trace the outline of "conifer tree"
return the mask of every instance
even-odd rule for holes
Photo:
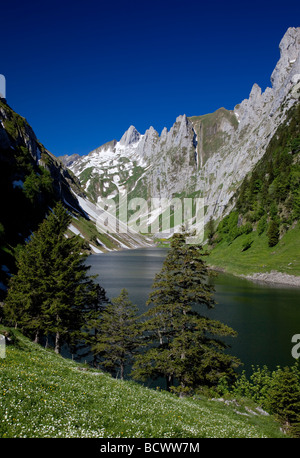
[[[160,273],[157,274],[147,304],[152,307],[144,314],[144,327],[145,335],[149,341],[149,345],[145,352],[138,354],[135,359],[133,374],[135,378],[144,380],[150,377],[166,377],[167,388],[178,391],[181,396],[200,385],[216,385],[219,379],[226,374],[230,379],[235,377],[234,369],[239,363],[238,359],[224,353],[227,346],[219,337],[236,335],[233,329],[218,321],[204,317],[203,310],[213,308],[215,304],[213,295],[214,289],[210,279],[211,275],[203,258],[202,247],[185,243],[186,234],[174,234],[171,241],[171,246]],[[178,388],[173,388],[176,383]]]
[[[278,222],[274,219],[273,218],[270,222],[267,234],[268,238],[268,243],[269,247],[271,247],[276,246],[279,240],[279,226]]]
[[[83,327],[82,337],[82,341],[77,344],[77,351],[80,352],[81,357],[90,357],[92,354],[92,366],[97,368],[101,360],[99,354],[93,351],[98,341],[101,331],[101,327],[102,313],[109,302],[105,289],[97,283],[96,288],[96,300],[92,299],[85,307],[85,323]]]
[[[19,327],[29,335],[33,336],[37,343],[42,335],[55,335],[55,351],[59,354],[63,341],[71,344],[77,339],[84,321],[85,304],[97,300],[96,284],[93,277],[87,275],[88,267],[85,263],[86,255],[82,254],[83,248],[81,239],[77,236],[69,238],[65,236],[68,227],[71,221],[71,217],[60,202],[41,224],[30,240],[20,252],[17,259],[17,273],[12,277],[5,303],[5,318]]]
[[[124,379],[125,369],[130,362],[134,353],[139,345],[139,335],[138,312],[137,306],[132,303],[129,299],[127,289],[123,289],[118,297],[112,299],[105,308],[100,317],[98,337],[95,344],[91,349],[102,358],[101,365],[115,375],[121,374],[119,378]]]

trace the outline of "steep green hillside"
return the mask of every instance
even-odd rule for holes
[[[264,156],[256,165],[251,174],[246,177],[236,195],[237,199],[236,208],[245,221],[249,221],[253,226],[257,225],[259,230],[264,228],[265,219],[277,221],[281,234],[285,232],[295,220],[299,219],[300,213],[300,103],[289,111],[286,121],[279,127],[269,143],[268,147]]]
[[[299,103],[289,111],[286,121],[279,127],[270,141],[265,154],[249,175],[247,175],[233,198],[236,203],[229,214],[219,222],[210,221],[207,227],[208,242],[211,249],[210,263],[234,273],[266,272],[273,270],[300,276],[300,235],[299,231],[300,203],[300,107]]]
[[[37,228],[45,216],[59,199],[68,204],[70,210],[77,216],[84,215],[72,191],[73,190],[78,194],[82,193],[80,184],[77,178],[64,167],[62,163],[50,153],[36,137],[26,119],[18,114],[8,105],[4,99],[0,99],[0,191],[1,201],[0,224],[0,300],[4,296],[9,274],[14,271],[14,257],[15,251]]]
[[[292,275],[300,276],[300,226],[298,222],[294,227],[286,232],[275,247],[269,247],[266,233],[259,235],[257,231],[254,231],[249,234],[243,234],[231,242],[227,242],[226,239],[216,244],[210,252],[208,259],[210,265],[224,269],[227,272],[235,274],[250,274],[260,272],[264,272],[277,271]],[[250,244],[249,249],[245,248]]]
[[[0,224],[0,302],[4,299],[9,278],[11,274],[15,272],[15,255],[20,246],[24,244],[56,203],[61,200],[73,217],[73,221],[67,235],[79,234],[86,242],[86,249],[93,252],[106,251],[123,247],[139,246],[143,241],[141,237],[133,240],[129,237],[121,236],[111,237],[98,231],[96,225],[97,209],[92,208],[92,215],[90,215],[88,207],[89,203],[87,196],[83,191],[78,178],[69,170],[65,167],[61,161],[50,153],[37,138],[33,130],[24,117],[20,116],[6,103],[5,99],[0,98],[0,191],[1,201]]]
[[[12,344],[6,346],[6,357],[0,360],[0,438],[25,437],[57,437],[132,438],[136,437],[145,438],[217,438],[284,437],[277,422],[270,416],[261,415],[254,404],[244,401],[226,403],[204,397],[182,399],[166,392],[149,389],[130,381],[117,380],[104,373],[85,368],[71,360],[65,359],[31,342],[13,330],[15,337]]]

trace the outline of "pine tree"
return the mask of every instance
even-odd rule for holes
[[[77,346],[77,352],[80,352],[81,357],[90,357],[92,354],[92,363],[93,367],[97,367],[100,363],[100,359],[99,354],[93,351],[98,341],[99,337],[101,333],[101,327],[102,313],[109,302],[105,289],[97,283],[96,288],[96,297],[91,300],[90,302],[85,305],[85,323],[83,327],[82,340]]]
[[[139,339],[138,308],[129,299],[127,289],[122,289],[120,295],[112,300],[105,308],[101,315],[99,325],[99,332],[97,336],[96,342],[92,348],[93,352],[101,356],[102,360],[101,365],[115,375],[120,374],[120,378],[124,379],[125,370],[126,366],[130,364],[133,355],[140,344]]]
[[[234,368],[240,363],[237,359],[223,352],[228,347],[218,336],[233,336],[237,334],[231,328],[215,320],[209,319],[201,313],[201,309],[211,309],[215,304],[213,295],[214,289],[210,279],[211,275],[203,259],[204,255],[202,247],[185,243],[185,234],[174,234],[171,241],[171,246],[160,273],[156,275],[152,291],[149,296],[148,305],[152,306],[144,315],[144,331],[149,341],[149,345],[146,351],[136,356],[133,371],[134,378],[145,380],[149,377],[165,377],[168,390],[173,385],[177,383],[177,390],[181,395],[200,385],[215,385],[224,374],[233,379],[235,375]]]
[[[274,219],[273,218],[270,222],[267,234],[268,238],[268,243],[269,247],[271,247],[276,246],[279,240],[279,226],[278,222]]]
[[[84,321],[85,304],[96,299],[96,285],[93,277],[87,275],[88,267],[85,263],[86,255],[82,254],[83,248],[81,239],[77,236],[69,238],[64,236],[71,221],[71,217],[60,202],[58,203],[51,214],[45,219],[19,254],[17,260],[17,273],[12,278],[5,303],[5,318],[19,327],[27,334],[33,336],[35,341],[39,342],[41,336],[55,335],[55,351],[59,354],[63,341],[72,344],[77,339]]]

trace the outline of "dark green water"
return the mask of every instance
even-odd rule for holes
[[[292,335],[300,333],[300,289],[296,288],[255,283],[226,274],[219,274],[215,281],[215,297],[217,304],[212,311],[204,311],[206,315],[226,323],[238,332],[238,336],[227,341],[231,346],[230,353],[238,357],[243,363],[243,368],[248,374],[252,365],[266,365],[271,369],[285,365],[293,364],[295,360],[291,355],[291,351],[294,344],[291,343]],[[89,256],[88,263],[91,267],[90,273],[99,275],[98,281],[106,289],[109,299],[118,296],[122,288],[127,288],[131,301],[139,306],[141,313],[147,309],[145,305],[155,274],[161,269],[166,253],[166,249],[156,248],[146,248]]]

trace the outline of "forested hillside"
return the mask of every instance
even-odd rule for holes
[[[298,104],[289,111],[286,121],[278,129],[270,141],[265,154],[256,165],[251,173],[247,175],[232,200],[236,202],[230,213],[217,224],[211,219],[207,227],[208,240],[212,250],[212,259],[217,260],[218,254],[220,259],[231,251],[241,265],[248,263],[255,252],[256,256],[253,260],[253,267],[267,267],[268,263],[272,262],[272,258],[266,256],[267,253],[272,253],[275,261],[277,252],[282,251],[281,262],[277,263],[277,269],[281,270],[281,263],[285,263],[285,270],[296,274],[300,274],[297,258],[299,251],[299,237],[298,222],[300,214],[300,105]]]

